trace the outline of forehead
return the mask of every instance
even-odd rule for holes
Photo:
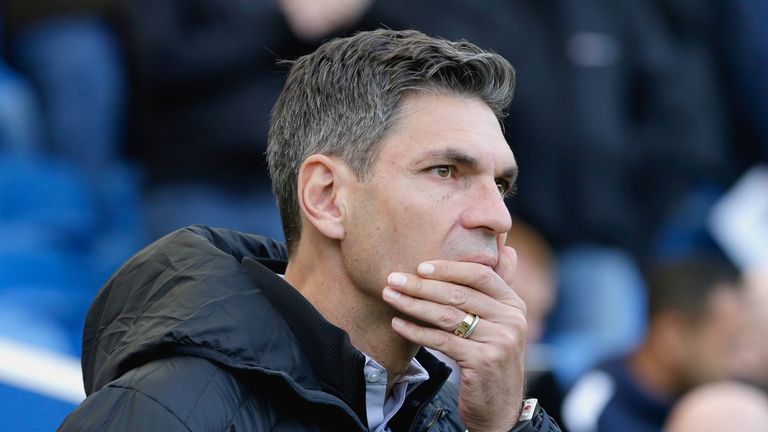
[[[484,166],[496,171],[516,168],[515,159],[503,135],[499,122],[491,109],[483,102],[477,99],[434,92],[420,92],[408,95],[402,102],[400,113],[391,130],[382,141],[380,160],[394,158],[404,161],[428,158],[451,151],[466,154]]]

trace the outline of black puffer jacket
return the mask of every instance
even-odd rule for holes
[[[108,282],[94,302],[87,317],[83,351],[83,368],[87,398],[64,422],[59,431],[355,431],[366,430],[364,356],[351,345],[347,334],[326,321],[299,293],[274,272],[284,272],[286,252],[281,244],[256,236],[195,226],[177,231],[152,244],[126,263]],[[457,388],[445,382],[450,370],[423,349],[417,357],[431,377],[414,391],[390,424],[393,431],[464,431],[456,411]],[[557,430],[544,413],[537,422],[546,430]]]

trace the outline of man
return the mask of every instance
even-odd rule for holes
[[[698,385],[727,377],[743,324],[741,317],[744,312],[743,296],[737,270],[724,258],[718,255],[701,254],[680,258],[656,266],[648,273],[649,303],[649,327],[642,343],[631,353],[623,358],[608,361],[579,380],[565,398],[562,413],[564,423],[570,432],[601,432],[605,431],[644,432],[660,431],[677,397]]]
[[[768,263],[751,268],[747,268],[744,273],[745,295],[748,303],[743,314],[747,322],[746,328],[739,336],[733,367],[733,378],[750,383],[768,393],[768,341],[765,336],[768,332],[768,286]]]
[[[763,432],[768,430],[768,396],[763,392],[748,384],[736,381],[724,381],[707,384],[695,389],[681,398],[672,411],[664,428],[664,432],[717,432],[727,430],[736,430],[742,432]]]
[[[432,39],[418,32],[379,30],[329,42],[294,63],[273,113],[267,156],[287,242],[287,251],[276,242],[236,232],[193,227],[177,231],[140,252],[114,275],[94,302],[86,323],[83,354],[86,401],[66,419],[60,430],[208,430],[459,431],[560,430],[531,400],[522,405],[526,326],[524,304],[510,286],[515,264],[515,252],[503,244],[512,221],[502,199],[514,186],[518,166],[501,132],[499,120],[513,93],[514,71],[504,59],[468,43]],[[441,350],[462,367],[460,387],[444,383],[450,371],[421,347]]]

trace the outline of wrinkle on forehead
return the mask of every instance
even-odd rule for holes
[[[453,158],[458,162],[472,162],[469,158],[485,164],[493,170],[494,176],[514,180],[517,174],[517,165],[513,154],[506,140],[496,117],[490,107],[484,102],[477,98],[435,91],[409,93],[400,103],[400,111],[389,130],[380,141],[379,158],[386,147],[396,146],[397,155],[424,160],[427,156],[418,151],[441,153],[445,157]]]

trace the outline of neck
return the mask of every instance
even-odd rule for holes
[[[381,287],[377,290],[365,290],[355,285],[345,270],[338,246],[303,240],[286,268],[285,280],[298,290],[329,322],[347,332],[353,345],[358,349],[374,359],[387,370],[389,389],[397,376],[404,372],[419,347],[403,338],[392,330],[391,321],[395,314],[394,310],[371,292],[380,294],[386,282],[382,281]]]

